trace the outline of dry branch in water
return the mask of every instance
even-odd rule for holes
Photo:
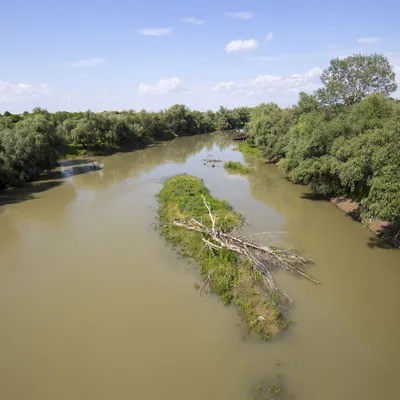
[[[264,284],[269,291],[281,293],[290,300],[289,296],[281,291],[277,286],[271,273],[271,269],[279,268],[299,276],[305,277],[315,283],[321,283],[304,272],[306,268],[312,261],[288,250],[275,248],[266,244],[258,244],[251,240],[252,235],[248,236],[238,236],[234,235],[235,231],[230,233],[226,233],[215,228],[216,221],[216,217],[212,214],[210,205],[202,195],[211,223],[211,228],[207,227],[200,222],[193,218],[187,221],[177,220],[172,221],[174,225],[192,231],[197,231],[203,234],[203,240],[206,246],[213,250],[220,250],[224,248],[228,249],[246,258],[250,263],[253,269],[261,274]]]

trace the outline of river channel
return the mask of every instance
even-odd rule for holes
[[[144,149],[95,159],[104,163],[104,169],[94,171],[89,160],[69,161],[30,187],[0,193],[0,400],[118,400],[147,399],[180,400],[248,400],[259,395],[253,389],[263,382],[260,400],[270,395],[268,387],[275,385],[283,390],[279,398],[294,400],[398,400],[400,396],[400,251],[385,247],[367,230],[329,203],[313,199],[307,188],[288,183],[276,167],[245,156],[244,160],[252,171],[247,177],[228,175],[220,165],[203,164],[205,158],[243,161],[243,155],[235,150],[229,134],[216,133],[182,138]],[[246,332],[234,307],[226,307],[214,296],[199,295],[193,284],[200,281],[196,266],[179,257],[154,228],[157,194],[164,179],[179,173],[188,173],[202,178],[214,197],[228,200],[256,231],[286,231],[288,241],[316,261],[309,271],[322,285],[280,273],[276,277],[282,289],[295,300],[287,316],[294,321],[285,332],[267,343]]]

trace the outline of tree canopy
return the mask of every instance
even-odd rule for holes
[[[343,60],[333,59],[330,67],[324,71],[322,78],[326,86],[314,94],[300,93],[298,104],[291,108],[282,109],[273,103],[261,105],[252,110],[250,121],[247,125],[250,145],[258,148],[269,161],[277,162],[292,182],[310,185],[315,193],[330,196],[345,196],[361,203],[361,216],[365,222],[372,218],[377,218],[396,223],[400,222],[400,102],[387,97],[396,87],[394,74],[390,65],[385,57],[378,55],[370,56],[352,56]]]
[[[31,113],[13,114],[7,111],[0,118],[0,189],[21,184],[37,177],[42,171],[52,169],[57,165],[57,161],[62,158],[68,153],[72,155],[83,155],[89,152],[102,152],[106,149],[137,146],[156,140],[164,140],[173,138],[178,136],[200,134],[217,130],[233,129],[241,127],[249,120],[250,109],[243,107],[230,110],[222,107],[218,112],[209,111],[203,112],[192,110],[180,103],[165,110],[154,112],[128,110],[120,112],[110,111],[95,113],[91,111],[71,113],[61,111],[53,114],[44,109],[37,107],[33,109]]]
[[[362,55],[358,54],[353,55],[342,59],[338,58],[331,60],[329,67],[322,72],[321,80],[325,86],[317,91],[317,95],[321,103],[326,105],[343,104],[347,106],[360,102],[367,96],[372,93],[377,92],[388,95],[394,92],[397,88],[394,71],[387,57],[381,54]]]

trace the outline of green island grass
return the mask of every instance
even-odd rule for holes
[[[248,168],[241,163],[237,161],[227,161],[229,162],[225,163],[224,168],[226,170],[230,173],[235,173],[243,175],[247,174],[250,172],[249,168]]]
[[[186,175],[180,175],[167,180],[157,196],[159,204],[158,215],[161,232],[168,242],[172,243],[181,254],[194,260],[198,263],[203,279],[209,283],[211,290],[219,296],[226,305],[233,304],[237,306],[242,317],[249,329],[259,333],[266,341],[285,328],[289,322],[283,316],[279,295],[267,293],[262,284],[261,276],[253,271],[247,260],[241,259],[235,252],[225,249],[218,252],[209,250],[204,244],[201,233],[184,229],[173,224],[174,219],[187,220],[191,218],[201,221],[204,225],[211,227],[208,211],[203,200],[202,195],[210,205],[212,212],[216,217],[216,229],[226,232],[230,232],[241,225],[243,220],[241,215],[235,212],[227,202],[213,198],[201,179]]]
[[[248,142],[247,141],[243,141],[233,150],[235,150],[239,151],[244,154],[249,154],[256,157],[261,158],[262,158],[262,156],[260,151],[258,148],[250,146]]]

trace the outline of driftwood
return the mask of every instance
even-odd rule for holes
[[[306,268],[312,261],[286,249],[280,249],[264,244],[259,244],[250,239],[256,235],[242,236],[238,236],[234,235],[235,231],[228,233],[216,229],[216,216],[212,215],[211,208],[203,195],[204,203],[208,210],[208,214],[211,221],[211,228],[207,227],[203,224],[195,219],[185,220],[174,220],[173,224],[178,227],[193,231],[199,232],[203,234],[202,240],[211,251],[218,251],[224,248],[231,250],[245,258],[249,261],[253,269],[261,274],[263,282],[267,289],[273,292],[281,293],[290,300],[289,296],[283,292],[278,288],[270,271],[275,268],[279,268],[296,275],[304,277],[317,284],[321,283],[304,272]]]
[[[270,162],[273,164],[275,164],[281,160],[282,156],[277,156],[273,158],[272,158]]]
[[[239,134],[232,138],[234,139],[231,140],[238,141],[242,141],[247,139],[248,135],[246,133],[243,133]]]

